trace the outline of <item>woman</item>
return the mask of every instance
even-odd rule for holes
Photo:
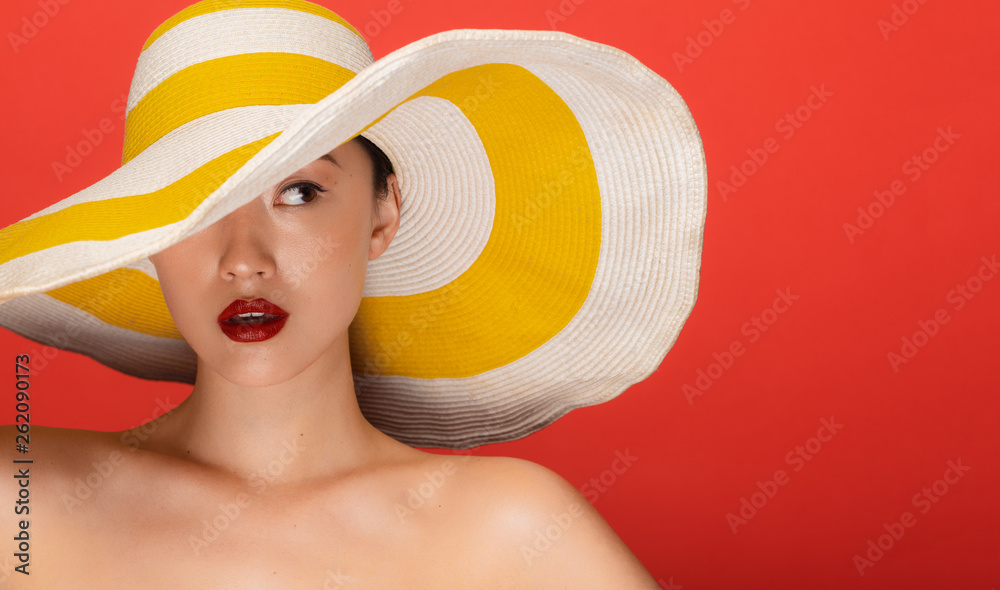
[[[401,443],[459,447],[525,436],[573,407],[606,399],[649,372],[648,365],[590,375],[598,359],[632,352],[603,343],[587,358],[559,343],[560,335],[604,320],[590,309],[602,290],[624,303],[613,324],[650,316],[641,304],[663,307],[654,290],[623,296],[604,268],[629,276],[636,268],[607,262],[607,250],[639,251],[641,242],[607,232],[616,210],[643,204],[617,169],[626,164],[654,165],[663,155],[639,156],[649,143],[619,155],[626,130],[594,140],[596,116],[556,68],[546,42],[598,60],[603,52],[563,39],[533,39],[498,33],[443,35],[368,66],[353,30],[334,14],[304,2],[211,2],[191,6],[155,31],[143,52],[130,95],[124,166],[115,177],[3,231],[4,291],[0,322],[40,340],[52,340],[52,325],[32,332],[26,324],[59,312],[86,325],[104,322],[79,349],[116,368],[148,377],[195,381],[189,399],[149,428],[121,434],[33,429],[31,469],[47,476],[33,488],[31,579],[39,588],[81,578],[94,587],[136,586],[439,587],[656,587],[651,577],[579,493],[551,471],[517,459],[432,456]],[[674,327],[644,354],[658,363],[693,303],[703,206],[704,170],[696,134],[679,98],[650,97],[680,122],[651,117],[688,142],[674,145],[663,178],[643,179],[653,197],[681,195],[663,223],[676,229],[687,266],[671,279],[648,278],[649,285],[685,290],[669,310],[653,314]],[[486,231],[458,227],[485,216],[451,212],[462,223],[421,215],[457,193],[459,202],[486,202]],[[562,391],[541,377],[530,385],[506,380],[525,373],[529,361],[546,364]],[[276,50],[274,31],[296,30],[296,46],[306,45],[315,26],[316,49]],[[139,291],[154,277],[171,320],[165,323],[155,301]],[[39,259],[75,251],[73,266],[39,266]],[[548,264],[538,244],[566,244],[558,264]],[[524,293],[548,295],[535,311],[525,311]],[[489,48],[497,55],[469,57],[470,47]],[[495,318],[482,306],[488,298],[501,304]],[[27,280],[18,264],[42,268]],[[639,82],[666,86],[640,71]],[[412,218],[410,242],[401,240]]]

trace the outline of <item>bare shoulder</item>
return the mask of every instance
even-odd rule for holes
[[[15,425],[1,425],[0,430],[0,463],[6,466],[21,466],[23,470],[28,468],[29,464],[19,463],[26,460],[23,455],[19,456],[17,449],[31,448],[18,446],[31,442]],[[18,477],[12,478],[6,475],[0,478],[0,496],[6,498],[17,497],[17,490],[20,486]]]
[[[42,497],[49,497],[48,491],[60,488],[79,477],[81,473],[106,463],[114,462],[121,455],[124,448],[112,433],[39,426],[33,426],[26,432],[14,425],[0,426],[0,461],[7,465],[13,465],[26,474],[22,481],[11,478],[0,478],[0,493],[9,496],[13,487],[30,486],[32,492],[40,492]],[[44,477],[33,477],[44,472]]]
[[[66,431],[56,428],[32,426],[27,430],[24,426],[10,425],[2,425],[0,429],[0,458],[4,463],[9,464],[14,460],[20,460],[36,462],[49,455],[54,446],[62,446],[72,438],[72,433],[77,431]],[[52,435],[64,443],[53,445]],[[73,448],[77,445],[69,444],[69,448]]]
[[[42,462],[54,464],[74,462],[78,459],[104,450],[121,449],[122,445],[114,433],[52,427],[32,426],[27,431],[14,425],[2,425],[0,429],[0,458],[4,459],[31,458],[35,463]]]
[[[554,471],[530,461],[505,457],[461,457],[452,459],[463,473],[458,482],[460,501],[477,514],[488,538],[494,556],[503,556],[505,569],[513,584],[543,587],[561,586],[577,588],[658,588],[654,580],[614,531],[578,490]]]
[[[28,429],[12,425],[0,426],[0,462],[7,466],[0,478],[0,496],[11,500],[18,534],[17,547],[28,546],[31,550],[18,555],[19,565],[25,566],[33,582],[46,579],[44,573],[40,574],[37,563],[72,550],[73,541],[65,534],[71,521],[67,518],[79,502],[75,495],[80,488],[92,489],[95,478],[105,476],[117,457],[123,456],[113,436],[107,433],[49,427],[32,426]],[[16,555],[9,536],[1,545],[6,555]],[[46,543],[35,544],[35,539],[46,538]],[[0,583],[4,577],[4,570],[0,566]]]

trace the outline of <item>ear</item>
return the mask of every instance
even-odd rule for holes
[[[382,254],[388,247],[399,228],[401,205],[401,196],[396,175],[391,173],[387,178],[388,194],[386,200],[377,200],[373,215],[374,220],[368,260],[373,260]]]

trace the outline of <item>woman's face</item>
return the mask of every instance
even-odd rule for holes
[[[263,386],[284,382],[319,362],[335,363],[348,353],[347,330],[360,305],[368,261],[382,254],[395,234],[399,220],[399,196],[394,175],[389,178],[389,198],[377,203],[373,196],[371,159],[357,141],[350,141],[303,168],[257,198],[206,229],[149,258],[156,268],[165,300],[178,329],[199,357],[199,372],[210,369],[236,385]]]

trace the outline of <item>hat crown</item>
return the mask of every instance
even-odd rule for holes
[[[302,0],[204,0],[181,11],[160,25],[147,40],[138,61],[129,94],[123,163],[129,162],[149,146],[175,130],[222,111],[244,108],[251,117],[255,107],[313,104],[332,93],[373,62],[371,51],[358,31],[342,18],[324,7]]]

